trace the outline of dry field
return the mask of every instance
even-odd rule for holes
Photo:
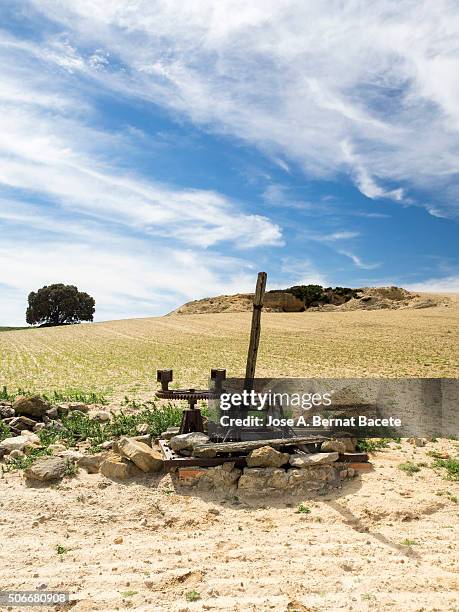
[[[7,474],[0,481],[0,590],[33,590],[39,588],[71,592],[74,599],[73,612],[128,610],[148,612],[247,611],[259,612],[380,611],[420,611],[459,612],[459,558],[456,551],[459,538],[459,483],[445,480],[441,470],[432,469],[430,452],[457,453],[454,441],[439,441],[418,449],[405,442],[377,453],[373,459],[374,470],[344,485],[342,489],[315,499],[267,498],[252,502],[245,499],[207,497],[198,493],[187,495],[175,490],[169,476],[143,476],[123,484],[83,472],[52,487],[27,487],[18,473]],[[396,467],[409,460],[424,467],[411,476]],[[301,502],[310,509],[309,513],[296,513]]]
[[[0,387],[5,385],[13,391],[17,388],[40,391],[75,389],[102,392],[115,397],[126,395],[140,397],[150,394],[155,387],[155,372],[157,368],[174,368],[177,384],[192,386],[206,384],[206,377],[211,367],[226,367],[229,375],[238,376],[244,372],[251,313],[229,313],[202,315],[186,315],[117,321],[67,327],[8,331],[0,332]],[[341,312],[265,313],[262,320],[263,325],[257,372],[259,376],[424,377],[458,377],[459,298],[455,295],[448,306],[418,309]]]

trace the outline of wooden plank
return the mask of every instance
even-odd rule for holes
[[[237,442],[227,442],[215,443],[196,445],[193,450],[194,456],[199,457],[214,457],[220,453],[248,453],[253,450],[265,446],[270,446],[274,448],[288,446],[294,446],[309,443],[309,444],[322,442],[329,439],[321,436],[311,437],[312,436],[305,437],[297,436],[299,437],[254,440]]]
[[[261,313],[266,285],[267,275],[264,271],[258,274],[256,289],[254,297],[250,338],[248,352],[246,368],[245,383],[244,389],[250,390],[251,382],[255,376],[256,365],[261,327]]]
[[[164,458],[164,466],[166,471],[177,468],[184,467],[190,467],[194,466],[201,467],[212,467],[224,464],[229,461],[235,462],[236,467],[241,468],[245,467],[246,464],[245,457],[237,457],[233,459],[229,459],[228,457],[187,457],[176,454],[168,445],[168,441],[160,439],[158,442]]]

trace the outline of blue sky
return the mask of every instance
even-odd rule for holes
[[[325,285],[367,286],[395,284],[418,290],[459,291],[457,232],[459,185],[459,6],[453,1],[342,2],[257,0],[249,3],[235,0],[181,2],[142,0],[13,0],[0,6],[0,289],[0,324],[23,324],[28,292],[55,281],[74,284],[96,297],[97,320],[164,314],[186,301],[211,295],[252,290],[258,270],[267,270],[270,288],[313,282]]]

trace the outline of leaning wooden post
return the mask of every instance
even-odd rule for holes
[[[255,372],[261,327],[261,312],[263,305],[263,300],[266,286],[267,274],[261,271],[258,275],[256,289],[254,297],[250,340],[249,344],[246,369],[245,382],[244,388],[250,391],[252,388],[252,382],[255,376]]]

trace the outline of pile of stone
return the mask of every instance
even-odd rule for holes
[[[157,472],[163,470],[163,459],[159,449],[152,448],[151,436],[144,434],[132,438],[124,437],[118,440],[109,441],[102,444],[102,452],[92,454],[88,452],[88,443],[83,442],[71,449],[60,443],[51,444],[46,448],[50,455],[39,458],[23,472],[26,479],[45,482],[58,480],[67,475],[74,475],[79,467],[90,473],[100,473],[109,478],[124,479],[147,472]],[[14,402],[0,401],[0,420],[12,435],[0,441],[0,459],[6,463],[26,457],[34,449],[43,449],[38,433],[47,427],[62,428],[61,416],[75,410],[86,412],[92,411],[92,416],[100,421],[108,421],[111,417],[110,412],[99,410],[93,406],[77,403],[64,403],[52,406],[38,396],[25,397],[20,396]]]
[[[285,493],[323,492],[331,488],[339,487],[342,481],[355,476],[355,471],[349,462],[339,461],[344,455],[355,452],[356,439],[344,438],[337,440],[328,440],[322,443],[319,452],[310,453],[299,449],[292,453],[283,452],[268,445],[256,448],[249,453],[246,459],[246,467],[239,469],[231,458],[221,465],[213,467],[203,467],[181,468],[172,473],[173,479],[178,486],[194,487],[202,491],[222,491],[249,495]],[[208,436],[201,433],[190,433],[170,437],[169,445],[178,455],[189,456],[200,446],[209,442]]]

